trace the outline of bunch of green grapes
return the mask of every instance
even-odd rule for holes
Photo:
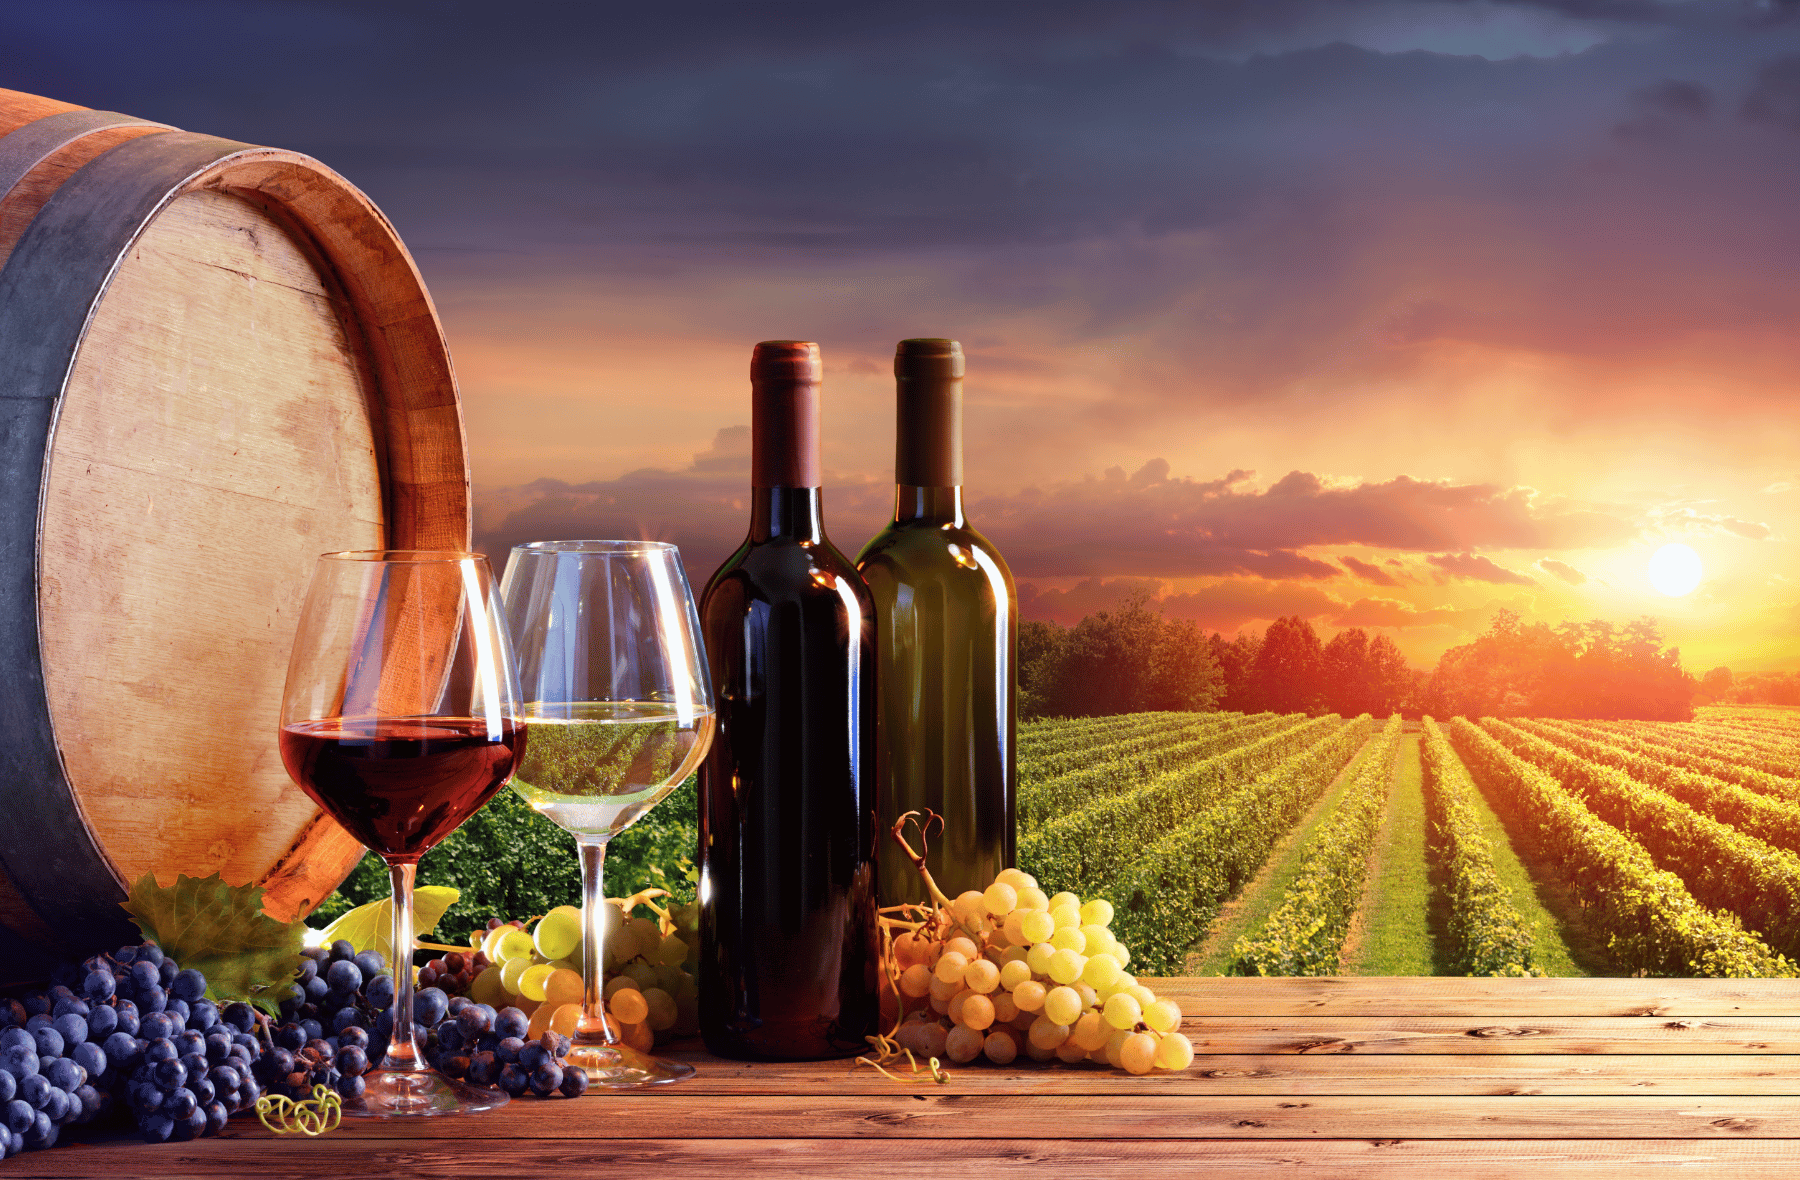
[[[698,1032],[697,988],[693,968],[698,941],[696,905],[658,911],[658,921],[628,915],[638,898],[609,899],[603,907],[603,994],[607,1012],[626,1043],[648,1052],[658,1041]],[[529,1037],[537,1037],[547,1030],[573,1036],[583,1000],[583,934],[581,910],[573,906],[560,906],[532,922],[490,923],[490,928],[471,937],[490,964],[472,980],[467,994],[478,1003],[517,1007],[530,1017]]]
[[[1132,955],[1109,931],[1114,909],[1104,898],[1085,902],[1069,891],[1047,897],[1030,875],[1008,868],[984,892],[971,890],[917,922],[886,918],[887,923],[907,928],[891,941],[886,974],[896,994],[899,1022],[891,1041],[919,1055],[966,1063],[982,1056],[1004,1065],[1023,1053],[1036,1060],[1093,1061],[1141,1074],[1157,1069],[1183,1070],[1193,1062],[1193,1044],[1178,1029],[1182,1014],[1175,1000],[1160,999],[1125,970]]]

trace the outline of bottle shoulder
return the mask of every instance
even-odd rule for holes
[[[951,580],[971,578],[998,579],[1010,588],[1014,582],[1008,564],[995,546],[974,527],[925,522],[892,522],[862,547],[856,566],[873,585],[876,578],[891,577],[913,582],[926,576]]]
[[[701,607],[703,615],[714,604],[732,603],[739,608],[752,602],[792,602],[824,598],[843,598],[847,593],[866,605],[870,600],[869,590],[857,567],[827,540],[809,543],[779,537],[766,541],[745,543],[712,575],[702,596]]]

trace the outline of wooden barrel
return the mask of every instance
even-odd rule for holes
[[[468,547],[468,474],[456,387],[440,324],[414,264],[382,213],[341,177],[304,155],[179,131],[151,122],[0,89],[0,870],[0,962],[10,976],[41,969],[46,952],[69,955],[117,945],[135,932],[118,903],[147,870],[169,885],[177,871],[265,885],[269,911],[284,919],[304,915],[341,881],[363,850],[287,779],[276,744],[279,703],[296,620],[316,554],[343,549]]]

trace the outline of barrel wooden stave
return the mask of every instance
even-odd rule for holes
[[[288,782],[274,742],[281,686],[300,602],[316,553],[337,548],[466,548],[468,476],[454,377],[431,300],[392,228],[362,194],[307,157],[168,130],[0,90],[0,167],[9,131],[35,132],[35,143],[95,123],[28,168],[0,202],[0,338],[23,363],[0,377],[0,481],[16,501],[32,472],[20,440],[41,439],[41,535],[0,535],[0,559],[14,564],[31,549],[35,581],[0,575],[0,612],[29,607],[38,623],[35,649],[20,626],[0,626],[0,658],[21,652],[38,666],[9,673],[0,702],[0,772],[22,781],[0,790],[0,955],[34,944],[67,953],[94,949],[118,936],[122,885],[149,870],[167,883],[177,871],[261,882],[276,917],[298,917],[336,886],[363,849]],[[52,261],[82,235],[119,246],[116,266],[63,359],[20,325],[37,288],[79,292]],[[106,259],[63,259],[77,271]],[[35,816],[50,816],[35,846]]]

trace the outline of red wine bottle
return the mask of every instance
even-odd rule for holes
[[[927,869],[948,896],[985,888],[1014,861],[1016,777],[1015,729],[1017,600],[1013,579],[999,551],[966,520],[962,496],[962,350],[953,339],[901,340],[894,357],[897,388],[896,505],[892,521],[863,548],[857,564],[870,588],[877,610],[881,825],[884,830],[906,811],[935,812],[944,823],[928,835]],[[914,864],[881,850],[877,895],[881,906],[929,900]]]
[[[821,1059],[864,1052],[866,1036],[879,1030],[878,945],[873,876],[875,828],[874,615],[868,590],[853,566],[827,539],[822,522],[818,450],[819,350],[813,342],[771,341],[757,345],[752,361],[752,510],[748,538],[708,581],[699,613],[715,691],[717,730],[699,778],[700,1026],[708,1050],[720,1056],[756,1059]]]

